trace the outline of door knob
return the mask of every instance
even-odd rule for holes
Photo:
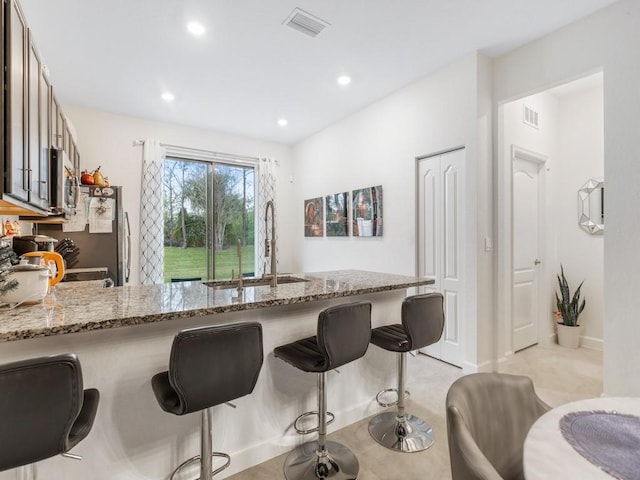
[[[539,259],[537,259],[534,261],[534,265],[538,265],[542,263],[541,262]]]

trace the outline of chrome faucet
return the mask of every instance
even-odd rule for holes
[[[271,287],[277,287],[276,261],[276,250],[275,227],[275,209],[273,201],[269,200],[266,204],[265,211],[265,258],[270,256],[270,269]],[[271,207],[271,240],[269,240],[268,229],[268,212]],[[263,272],[263,278],[266,278],[265,272]]]

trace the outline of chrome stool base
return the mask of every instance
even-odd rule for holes
[[[312,441],[299,446],[288,455],[284,464],[284,472],[286,480],[315,480],[322,479],[345,480],[356,480],[359,472],[359,463],[355,455],[345,446],[336,442],[326,441],[324,452],[317,452],[318,442]]]
[[[430,447],[434,442],[434,434],[430,425],[420,418],[410,414],[400,415],[395,412],[385,412],[377,415],[372,418],[369,423],[369,433],[379,444],[389,449],[396,451],[409,453],[422,451]]]

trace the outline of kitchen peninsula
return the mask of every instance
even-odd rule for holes
[[[100,282],[77,282],[61,283],[42,304],[0,311],[0,342],[113,328],[166,321],[174,321],[180,318],[249,310],[274,306],[298,304],[328,299],[395,290],[434,283],[430,280],[363,271],[340,271],[296,275],[292,277],[301,281],[280,284],[275,290],[267,286],[245,286],[241,294],[230,284],[229,288],[211,287],[201,282],[184,282],[147,286],[131,286],[116,288],[99,288]]]
[[[200,417],[172,418],[159,409],[151,391],[150,378],[156,373],[167,368],[172,339],[178,330],[197,326],[258,320],[263,327],[265,361],[254,392],[236,401],[237,409],[222,405],[213,409],[213,448],[232,455],[232,463],[220,479],[287,451],[309,438],[294,433],[291,424],[300,412],[316,409],[315,378],[290,367],[272,355],[276,346],[316,333],[317,313],[328,306],[354,301],[372,302],[372,327],[399,322],[401,303],[409,288],[433,283],[428,279],[361,271],[340,271],[294,275],[304,281],[280,284],[276,287],[245,285],[241,295],[236,288],[213,288],[198,282],[173,283],[160,285],[101,288],[95,284],[63,283],[41,304],[0,311],[0,362],[65,352],[76,352],[82,364],[85,388],[94,387],[100,390],[101,400],[95,425],[90,435],[73,451],[85,457],[80,463],[59,456],[39,463],[38,468],[43,476],[73,480],[83,478],[128,480],[166,477],[182,458],[198,451]],[[372,347],[362,359],[340,369],[340,375],[332,373],[329,407],[336,415],[333,431],[374,413],[379,409],[374,399],[376,392],[394,384],[395,367],[382,350]],[[12,472],[2,472],[0,480],[13,479]]]

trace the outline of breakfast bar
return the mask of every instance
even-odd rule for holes
[[[150,386],[151,376],[167,367],[171,343],[175,334],[185,328],[250,321],[261,322],[264,334],[264,363],[253,394],[235,401],[237,409],[222,405],[213,409],[213,449],[231,454],[232,466],[218,477],[223,478],[287,451],[306,439],[293,431],[291,424],[299,412],[315,409],[315,380],[273,356],[274,347],[307,335],[314,335],[319,311],[329,306],[355,301],[372,302],[372,327],[398,322],[401,303],[410,288],[427,285],[433,282],[423,278],[362,271],[347,271],[296,274],[276,287],[245,282],[241,292],[235,284],[221,282],[209,286],[200,282],[185,282],[148,286],[101,288],[100,282],[62,283],[39,304],[0,310],[0,363],[66,352],[76,353],[82,364],[85,388],[97,388],[102,396],[92,433],[72,451],[84,457],[82,461],[56,457],[40,462],[38,468],[44,478],[141,479],[166,477],[182,459],[197,453],[199,448],[199,416],[194,414],[179,419],[165,414],[158,408]],[[379,411],[374,393],[394,382],[394,365],[382,351],[371,347],[362,359],[341,368],[339,374],[330,371],[332,387],[328,405],[336,415],[331,432]],[[0,480],[14,478],[14,471],[0,473]]]

